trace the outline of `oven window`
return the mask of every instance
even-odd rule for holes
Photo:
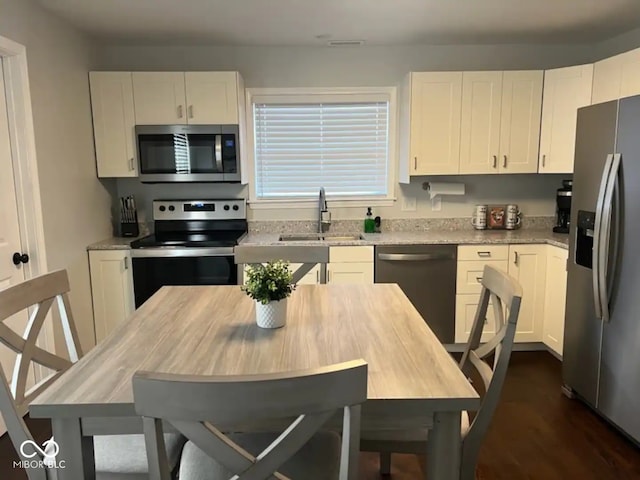
[[[223,173],[218,168],[215,153],[215,134],[139,134],[138,139],[140,155],[141,174],[181,174],[204,173]]]
[[[217,257],[145,258],[132,258],[133,268],[135,303],[137,308],[163,286],[168,285],[237,285],[237,267],[232,256],[215,256]]]

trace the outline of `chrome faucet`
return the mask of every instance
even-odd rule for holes
[[[325,191],[324,187],[321,187],[319,193],[318,218],[318,233],[322,233],[328,231],[331,224],[331,215],[328,209]]]

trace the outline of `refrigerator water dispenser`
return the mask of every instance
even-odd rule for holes
[[[581,211],[578,211],[577,228],[575,259],[575,263],[590,269],[592,269],[593,249],[595,221],[595,212]]]

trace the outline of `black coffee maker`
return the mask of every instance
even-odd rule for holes
[[[572,188],[573,180],[562,180],[562,188],[558,189],[556,199],[557,206],[556,211],[556,226],[553,228],[553,232],[558,233],[563,233],[568,234],[570,225],[570,216],[572,193]]]

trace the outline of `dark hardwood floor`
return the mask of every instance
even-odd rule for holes
[[[560,393],[561,379],[561,363],[546,352],[513,353],[500,405],[483,446],[476,475],[477,479],[505,480],[534,479],[547,480],[588,479],[607,480],[640,479],[640,450],[579,402],[567,399]],[[392,459],[392,480],[412,480],[422,478],[423,466],[417,457],[410,455],[394,455]],[[12,469],[11,465],[16,455],[8,439],[5,435],[0,440],[0,480],[26,480],[24,472]],[[379,479],[377,454],[361,454],[360,480]],[[50,428],[46,422],[27,420],[39,442],[49,438]]]

